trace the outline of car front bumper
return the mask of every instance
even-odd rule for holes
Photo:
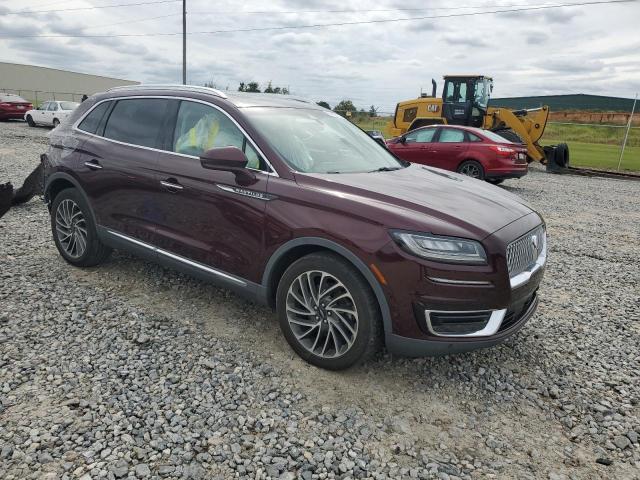
[[[406,337],[395,334],[388,335],[386,339],[386,347],[391,353],[409,357],[434,356],[466,352],[494,346],[504,341],[509,337],[518,332],[536,311],[539,302],[536,291],[522,303],[522,309],[518,311],[518,305],[509,306],[496,333],[488,336],[478,336],[440,337],[436,340],[418,339]]]

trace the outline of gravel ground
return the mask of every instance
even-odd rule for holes
[[[37,199],[9,211],[0,224],[0,479],[47,478],[304,478],[547,478],[640,479],[640,258],[640,182],[549,175],[534,167],[525,179],[506,181],[504,187],[524,197],[545,216],[549,230],[550,256],[538,312],[518,336],[495,348],[451,357],[414,359],[383,357],[376,361],[343,373],[323,372],[300,361],[285,344],[272,311],[246,302],[228,292],[119,252],[100,268],[80,270],[67,265],[57,253],[50,237],[47,208]],[[0,183],[11,179],[18,186],[35,165],[47,142],[47,130],[18,123],[0,123]]]

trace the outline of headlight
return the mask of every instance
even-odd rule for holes
[[[487,264],[487,259],[486,254],[481,244],[477,241],[452,237],[437,236],[429,234],[415,233],[399,231],[392,231],[391,234],[398,245],[406,251],[423,258],[436,261],[469,264]]]

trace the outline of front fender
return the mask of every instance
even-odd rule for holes
[[[268,299],[274,292],[270,291],[271,280],[273,275],[280,260],[291,250],[301,246],[318,246],[332,251],[340,255],[349,261],[362,275],[370,286],[379,304],[382,318],[385,335],[385,339],[392,334],[390,309],[385,295],[380,284],[366,264],[356,255],[344,246],[324,238],[316,237],[299,237],[288,241],[279,247],[270,257],[265,268],[262,279],[262,285],[265,287],[264,292]]]

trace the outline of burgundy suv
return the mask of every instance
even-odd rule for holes
[[[281,96],[225,93],[203,87],[139,86],[113,89],[85,100],[51,136],[51,144],[43,159],[46,174],[45,195],[50,209],[53,238],[63,259],[76,266],[94,266],[106,260],[112,248],[125,249],[224,286],[276,309],[282,331],[293,349],[308,362],[329,369],[343,369],[376,352],[384,343],[390,352],[411,356],[454,353],[495,345],[519,330],[535,311],[538,301],[536,295],[547,257],[544,220],[514,195],[464,176],[399,160],[347,120],[315,104]]]

